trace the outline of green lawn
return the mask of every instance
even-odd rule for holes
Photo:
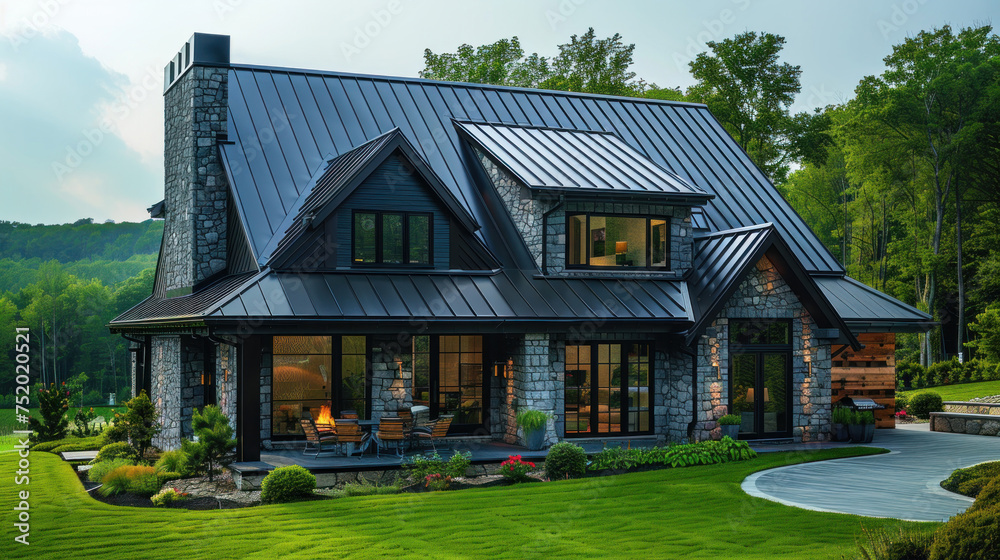
[[[878,452],[867,448],[851,448],[812,452],[769,453],[749,462],[634,473],[618,476],[453,492],[360,497],[219,511],[197,511],[121,508],[98,503],[87,495],[68,465],[49,453],[31,454],[31,546],[14,544],[9,522],[0,552],[3,558],[281,558],[539,558],[833,558],[852,557],[855,539],[863,528],[919,527],[929,531],[939,524],[919,524],[802,510],[747,496],[740,488],[741,480],[754,471],[787,464]],[[0,489],[0,510],[13,512],[15,486],[7,482]],[[0,477],[12,481],[15,455],[3,452],[0,456]]]
[[[989,396],[1000,395],[1000,381],[988,381],[984,382],[967,383],[933,387],[902,392],[898,393],[911,398],[914,394],[922,392],[934,392],[939,394],[944,401],[965,401],[973,398]]]

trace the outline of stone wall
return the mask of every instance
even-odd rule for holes
[[[231,427],[236,428],[238,379],[237,370],[237,354],[236,347],[222,344],[217,346],[216,355],[216,401],[221,412],[229,419]]]
[[[152,445],[163,450],[172,450],[180,447],[181,431],[181,401],[181,338],[177,336],[153,336],[151,343],[151,399],[156,409],[161,429],[158,435],[153,438]]]
[[[526,334],[512,339],[513,347],[508,347],[512,360],[513,410],[506,411],[505,432],[504,436],[505,442],[515,438],[518,444],[524,445],[524,433],[517,429],[513,417],[517,410],[537,410],[551,414],[553,418],[548,421],[546,428],[545,444],[550,445],[558,441],[563,433],[564,391],[563,393],[565,342],[553,339],[547,334]]]
[[[260,441],[263,449],[272,449],[271,433],[272,429],[272,386],[273,370],[272,344],[270,337],[265,337],[262,344],[261,355],[261,368],[259,380],[260,384]]]
[[[164,239],[160,269],[163,276],[163,285],[168,294],[188,292],[193,285],[226,268],[226,209],[228,194],[224,171],[218,156],[215,136],[226,133],[228,94],[228,68],[192,66],[164,95],[165,113],[165,212]]]
[[[668,442],[678,442],[688,438],[688,427],[692,419],[692,357],[678,352],[666,352],[662,349],[657,349],[654,354],[653,402],[654,406],[654,432]]]
[[[746,277],[719,315],[698,342],[698,365],[699,421],[694,438],[703,440],[718,436],[717,419],[728,412],[729,392],[729,354],[728,343],[730,319],[792,319],[792,437],[802,441],[823,441],[829,438],[831,426],[831,356],[829,343],[816,339],[813,335],[816,325],[794,293],[769,260],[765,256]]]
[[[1000,419],[996,415],[986,414],[976,414],[953,412],[930,412],[931,431],[959,433],[974,435],[995,436],[1000,435]]]
[[[1000,416],[1000,403],[975,402],[955,401],[945,401],[943,404],[945,412],[952,412],[974,414]]]
[[[378,420],[384,415],[395,416],[398,410],[412,407],[412,365],[398,345],[392,340],[375,340],[372,344],[371,362],[370,366],[371,378],[371,420]]]

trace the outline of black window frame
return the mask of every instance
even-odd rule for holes
[[[567,212],[565,217],[566,229],[565,256],[566,269],[587,270],[601,270],[605,271],[626,270],[672,271],[670,246],[671,230],[671,217],[639,214],[591,212]],[[646,219],[646,245],[645,266],[628,266],[622,265],[610,266],[594,265],[590,264],[591,250],[590,219],[595,216],[609,218],[633,218]],[[585,253],[587,260],[587,264],[571,264],[571,247],[569,226],[571,218],[584,215],[586,219]],[[651,220],[662,220],[666,222],[664,243],[665,249],[665,266],[651,266],[652,238]]]
[[[373,267],[398,266],[410,268],[434,268],[434,214],[430,212],[416,212],[406,211],[354,209],[351,214],[351,253],[350,258],[352,267]],[[382,241],[383,223],[384,214],[401,215],[402,233],[402,252],[403,263],[383,263],[383,245]],[[358,261],[354,258],[357,253],[357,243],[356,218],[358,214],[375,214],[375,262],[368,263]],[[410,220],[411,216],[423,216],[427,218],[428,226],[428,259],[426,263],[410,263]]]
[[[649,435],[656,433],[656,407],[654,403],[654,378],[656,369],[655,346],[654,342],[649,340],[587,340],[572,343],[573,346],[589,346],[591,357],[591,383],[593,387],[598,376],[599,356],[599,344],[619,344],[622,348],[620,365],[622,373],[619,388],[625,398],[629,388],[627,384],[628,377],[627,370],[629,364],[627,353],[623,350],[630,345],[643,345],[647,347],[649,361],[647,383],[646,387],[648,392],[649,405],[648,415],[649,429],[641,431],[628,431],[628,415],[631,407],[624,406],[620,407],[620,432],[609,432],[591,431],[580,433],[569,433],[563,425],[563,437],[567,439],[575,438],[618,437],[631,437]],[[597,426],[598,412],[598,391],[592,388],[590,400],[591,417],[590,426]],[[566,419],[565,401],[564,397],[563,418]],[[566,385],[564,381],[562,389],[565,398]]]

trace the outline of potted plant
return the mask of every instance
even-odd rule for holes
[[[734,440],[738,439],[738,435],[741,424],[741,416],[736,414],[728,414],[721,417],[717,420],[723,437],[727,436]]]
[[[851,443],[871,443],[874,436],[875,424],[874,413],[871,411],[852,411],[851,416],[851,421],[849,427],[850,437]]]
[[[536,410],[525,410],[519,411],[516,417],[517,424],[523,431],[523,435],[526,443],[529,450],[538,450],[543,449],[546,424],[549,419],[554,418],[551,414]]]
[[[842,442],[851,440],[848,425],[851,423],[852,411],[849,407],[838,406],[833,409],[832,419],[833,423],[833,433],[832,435],[833,441]]]

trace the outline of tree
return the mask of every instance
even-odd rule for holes
[[[968,326],[973,331],[980,337],[969,342],[968,346],[977,350],[983,358],[995,362],[1000,360],[1000,303],[993,303],[984,312],[977,315],[975,321]]]
[[[459,46],[455,53],[437,54],[427,48],[424,52],[425,67],[420,73],[421,77],[430,79],[560,90],[615,95],[641,96],[646,89],[656,87],[635,78],[635,73],[629,70],[635,45],[623,43],[621,35],[617,33],[605,39],[597,39],[593,27],[582,35],[572,35],[569,42],[559,46],[559,54],[551,59],[534,53],[526,57],[518,38],[502,39],[491,44],[476,47],[466,44]]]
[[[34,433],[32,438],[37,442],[53,441],[63,439],[66,435],[69,421],[66,416],[69,406],[69,392],[64,386],[58,387],[51,383],[48,389],[42,388],[38,390],[40,420],[33,416],[29,416],[29,426]]]
[[[113,426],[108,428],[108,440],[113,441],[128,441],[135,451],[138,458],[142,459],[150,446],[153,437],[160,432],[160,427],[156,415],[155,407],[144,390],[140,394],[126,402],[127,410],[124,414],[116,412]]]
[[[780,36],[768,33],[744,32],[731,39],[707,42],[712,53],[701,53],[690,63],[691,73],[698,82],[687,90],[687,95],[691,100],[705,103],[731,135],[773,182],[782,183],[787,176],[791,154],[787,137],[792,125],[789,109],[800,89],[800,67],[777,61],[786,39]]]
[[[182,444],[182,448],[187,456],[187,464],[207,471],[211,482],[217,467],[224,467],[229,463],[230,453],[237,444],[237,440],[233,438],[234,432],[226,417],[217,406],[209,405],[203,408],[201,412],[194,411],[192,419],[192,428],[199,441],[193,442],[185,440]]]

